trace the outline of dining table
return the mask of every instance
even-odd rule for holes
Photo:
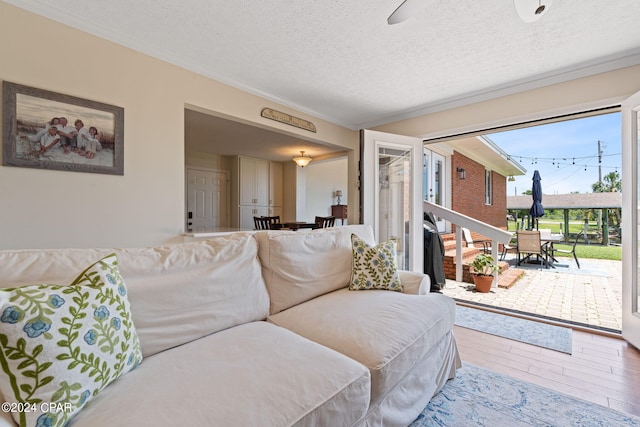
[[[301,221],[294,221],[290,222],[284,222],[283,225],[283,229],[287,229],[291,230],[296,231],[300,229],[313,229],[318,228],[317,224],[315,223],[309,223]]]

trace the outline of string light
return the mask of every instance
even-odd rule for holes
[[[550,164],[557,167],[574,165],[583,166],[586,168],[593,167],[598,167],[615,169],[620,166],[612,165],[606,166],[602,164],[594,165],[588,165],[587,163],[591,160],[598,159],[601,163],[601,159],[596,155],[591,156],[573,157],[569,163],[568,158],[561,158],[550,157],[546,158],[542,157],[514,156],[508,155],[505,157],[509,160],[516,159],[521,163],[524,161],[530,161],[532,165],[543,164]],[[622,153],[616,153],[614,154],[608,154],[600,157],[607,157],[620,156]],[[575,164],[577,160],[579,164]]]

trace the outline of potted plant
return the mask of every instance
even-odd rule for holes
[[[481,253],[474,258],[470,265],[470,268],[476,289],[479,292],[485,293],[489,292],[493,281],[493,274],[496,272],[501,273],[501,267],[495,263],[493,257],[487,254]]]

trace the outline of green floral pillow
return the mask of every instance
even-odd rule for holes
[[[398,291],[402,291],[402,286],[398,272],[396,257],[396,247],[397,243],[393,239],[372,247],[355,234],[351,234],[351,239],[352,243],[353,263],[352,275],[349,287],[350,290],[361,290],[378,289]]]
[[[142,358],[139,340],[132,321],[125,283],[119,271],[115,254],[111,254],[91,266],[83,272],[68,286],[50,285],[36,285],[0,290],[0,390],[8,403],[3,406],[21,426],[62,426],[91,399],[110,383],[139,364]]]

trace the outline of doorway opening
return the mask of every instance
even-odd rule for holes
[[[331,206],[337,202],[336,191],[340,193],[340,201],[344,206],[349,202],[348,167],[348,158],[353,155],[347,148],[302,137],[296,134],[258,124],[241,120],[193,106],[184,108],[185,144],[185,202],[184,221],[186,233],[204,233],[249,230],[254,228],[253,216],[280,216],[281,221],[296,221],[313,222],[316,216],[330,216]],[[298,166],[291,160],[303,150],[314,159],[304,169]],[[347,222],[345,217],[340,224]]]
[[[563,242],[553,244],[556,249],[570,250],[577,237],[576,252],[579,265],[570,253],[567,258],[556,251],[557,260],[551,268],[533,264],[517,264],[517,250],[508,251],[503,262],[507,269],[524,269],[524,275],[509,288],[495,288],[488,294],[477,293],[467,283],[448,286],[442,291],[458,300],[585,328],[620,334],[622,324],[622,249],[620,245],[622,205],[620,193],[616,203],[603,209],[600,205],[580,204],[581,195],[604,195],[612,192],[621,193],[622,157],[621,112],[616,107],[476,133],[473,135],[489,139],[526,170],[522,175],[502,177],[506,194],[502,228],[515,233],[519,229],[533,228],[564,236]],[[532,204],[532,177],[536,170],[541,175],[543,216],[533,221],[529,211]],[[448,137],[448,142],[455,151],[457,137]],[[473,212],[461,212],[476,218]],[[511,247],[517,247],[515,239]]]

